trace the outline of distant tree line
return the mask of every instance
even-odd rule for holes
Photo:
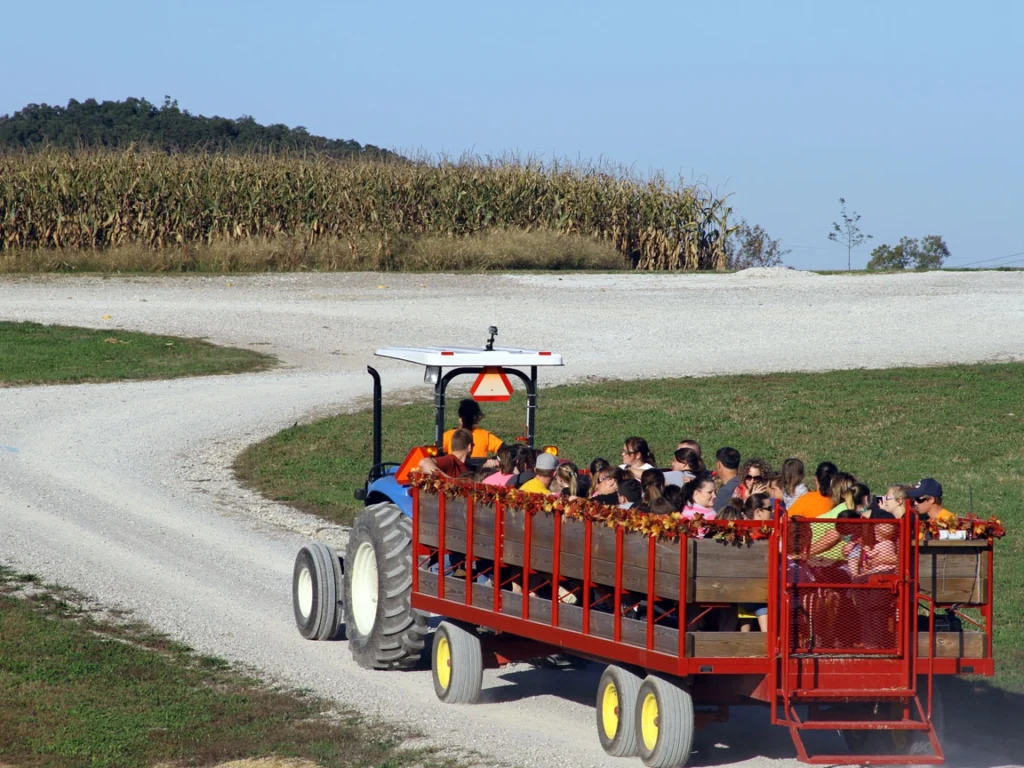
[[[132,145],[169,151],[253,152],[280,153],[288,151],[310,151],[337,158],[356,156],[379,158],[399,158],[396,154],[369,144],[362,145],[353,140],[341,140],[312,135],[302,126],[291,128],[283,124],[261,125],[248,115],[233,119],[195,115],[179,108],[176,100],[166,97],[159,107],[144,99],[131,98],[121,101],[71,100],[66,107],[32,104],[11,115],[0,116],[0,148],[33,150],[48,146],[70,149],[93,148],[125,148]]]

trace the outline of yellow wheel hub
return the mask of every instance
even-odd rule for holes
[[[649,751],[653,751],[658,742],[659,726],[659,704],[657,698],[654,693],[648,693],[644,698],[641,707],[641,736],[643,740],[645,748]]]
[[[618,732],[619,726],[619,699],[616,687],[612,682],[605,686],[602,698],[602,725],[605,735],[609,740],[614,739]]]
[[[451,653],[449,643],[447,637],[441,637],[436,639],[435,662],[435,668],[438,681],[442,689],[447,690],[449,686],[451,677]]]

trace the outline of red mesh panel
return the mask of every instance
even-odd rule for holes
[[[902,654],[900,624],[906,586],[902,577],[906,572],[900,557],[901,520],[789,520],[786,539],[787,571],[785,579],[785,614],[782,619],[788,623],[787,646],[790,654],[831,656],[852,655],[897,656]]]

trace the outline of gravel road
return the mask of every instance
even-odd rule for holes
[[[601,275],[387,275],[359,274],[134,278],[58,277],[0,278],[0,318],[206,337],[214,342],[258,349],[281,357],[282,367],[260,374],[135,383],[0,389],[0,560],[85,592],[107,606],[122,608],[198,649],[250,664],[273,679],[310,688],[343,704],[419,727],[438,741],[480,753],[479,763],[536,766],[640,765],[606,758],[595,737],[592,701],[599,670],[546,672],[519,665],[486,675],[488,704],[454,708],[436,702],[427,672],[373,673],[356,668],[343,644],[304,642],[294,628],[290,600],[291,567],[296,549],[308,536],[339,545],[345,531],[236,487],[229,466],[240,449],[288,425],[364,404],[371,385],[364,371],[376,347],[392,344],[481,344],[488,324],[500,326],[499,343],[561,351],[568,364],[541,383],[603,377],[634,378],[1024,359],[1024,273],[937,273],[890,276],[825,276],[781,270],[753,270],[730,276]],[[795,765],[786,731],[770,727],[762,710],[699,733],[695,765]],[[422,387],[420,370],[380,360],[386,393]],[[956,746],[948,748],[951,763],[966,766],[1005,766],[1007,759]]]

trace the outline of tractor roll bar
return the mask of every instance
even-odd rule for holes
[[[442,446],[445,420],[446,389],[449,382],[457,376],[468,374],[478,374],[485,371],[485,367],[481,366],[453,368],[438,379],[435,385],[435,409],[436,413],[435,436],[435,443],[438,448]],[[514,375],[525,384],[527,395],[527,443],[530,447],[534,447],[535,433],[535,414],[537,406],[537,366],[531,366],[529,377],[522,371],[514,368],[506,367],[501,368],[505,373]],[[375,434],[379,434],[379,430],[375,427]]]

